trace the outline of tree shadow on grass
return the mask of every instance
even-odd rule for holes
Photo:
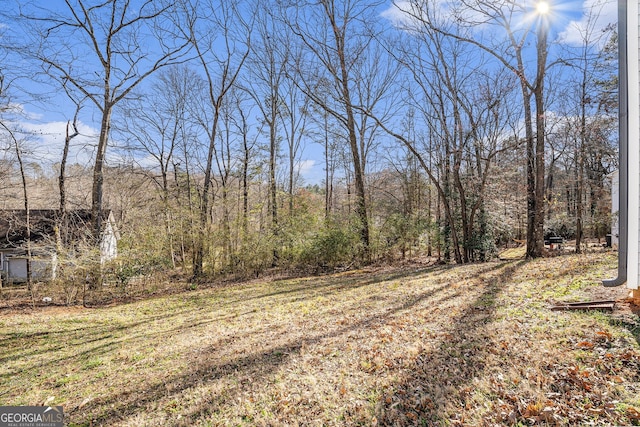
[[[293,301],[301,301],[310,297],[327,296],[339,291],[348,290],[354,290],[384,282],[402,279],[406,280],[415,277],[446,271],[454,267],[450,266],[427,266],[408,272],[407,271],[388,273],[353,272],[347,276],[343,273],[325,276],[296,279],[285,279],[272,282],[271,290],[248,297],[244,297],[224,302],[229,306],[254,300],[270,299],[276,297],[294,297]],[[285,284],[279,290],[279,282]]]
[[[260,305],[264,301],[283,303],[297,302],[320,296],[330,297],[332,294],[374,285],[385,281],[409,278],[424,274],[433,268],[427,268],[408,273],[376,274],[368,274],[356,273],[338,282],[331,276],[318,279],[313,278],[292,285],[289,281],[284,281],[282,289],[278,289],[278,282],[269,287],[276,290],[252,296],[237,298],[225,298],[221,301],[210,301],[211,290],[205,290],[196,295],[183,294],[163,297],[173,299],[171,305],[177,304],[179,309],[167,311],[165,306],[158,308],[159,314],[144,314],[109,323],[94,319],[82,320],[71,325],[58,324],[56,328],[50,329],[43,325],[41,329],[29,332],[15,331],[0,335],[0,345],[4,350],[0,355],[0,363],[5,369],[0,371],[0,380],[7,380],[23,372],[33,371],[50,372],[60,365],[72,360],[81,360],[108,355],[124,346],[135,346],[135,342],[157,338],[163,341],[170,340],[173,335],[186,329],[204,326],[255,313],[255,309],[237,313],[225,312],[226,308],[231,308],[250,302]],[[225,313],[218,316],[203,319],[195,317],[197,310],[209,310],[214,303],[217,310]],[[153,331],[149,326],[157,322],[166,322],[174,326],[159,331]],[[59,351],[70,346],[78,346],[78,350],[64,352],[65,354],[58,357]],[[246,294],[250,292],[239,285],[230,291]],[[87,311],[96,314],[111,308],[99,307]],[[118,306],[124,310],[131,306],[135,311],[136,303],[128,303]],[[9,366],[19,361],[19,372]],[[38,356],[46,352],[54,356],[43,358]],[[188,325],[178,320],[190,319]],[[216,292],[224,292],[227,290],[212,290]],[[156,303],[151,299],[150,304]]]
[[[89,396],[82,402],[76,401],[65,410],[74,422],[97,425],[105,425],[149,412],[161,414],[167,412],[156,406],[171,399],[180,400],[185,394],[196,393],[201,385],[207,394],[198,404],[187,403],[183,419],[196,419],[234,404],[242,389],[242,381],[267,383],[280,367],[291,362],[292,356],[299,355],[302,348],[315,345],[339,336],[347,336],[353,331],[368,330],[387,321],[396,314],[408,312],[422,303],[434,306],[449,298],[458,298],[458,294],[447,294],[451,278],[446,275],[453,267],[447,266],[434,266],[407,272],[348,275],[337,282],[334,278],[308,279],[299,284],[270,285],[270,291],[252,297],[237,299],[232,293],[211,299],[207,291],[195,296],[204,301],[191,301],[175,310],[128,319],[122,324],[92,325],[84,339],[93,346],[61,359],[36,360],[24,369],[44,371],[68,359],[82,359],[99,356],[108,356],[118,349],[135,348],[138,343],[152,337],[163,343],[171,343],[172,334],[190,327],[191,320],[197,326],[203,326],[237,316],[226,313],[227,308],[250,300],[256,306],[263,304],[284,304],[322,296],[332,300],[332,296],[385,282],[405,281],[422,276],[429,284],[428,288],[415,295],[399,295],[386,301],[383,309],[346,324],[332,324],[321,330],[307,331],[287,331],[285,325],[278,325],[282,333],[277,341],[261,343],[257,341],[260,331],[249,329],[211,345],[178,357],[190,367],[182,368],[175,375],[169,372],[153,377],[140,375],[138,384],[129,383],[116,390],[108,390],[109,378],[103,379],[105,385],[102,396]],[[481,347],[466,357],[465,340],[454,335],[459,330],[469,336],[471,342],[480,340],[482,323],[490,320],[495,298],[500,292],[502,284],[520,264],[503,263],[483,265],[473,271],[478,275],[489,275],[492,282],[479,291],[475,301],[452,326],[453,340],[443,343],[438,352],[441,357],[457,357],[461,351],[465,360],[450,387],[456,388],[482,369]],[[408,392],[423,378],[428,376],[430,366],[417,364],[415,370],[418,376],[409,378],[397,385],[400,392],[403,388]],[[233,346],[232,339],[249,341],[255,344],[253,352],[232,353],[219,350],[222,346]],[[200,319],[197,315],[211,303],[222,303],[215,308],[222,315]],[[424,409],[415,413],[426,420],[438,418],[441,409],[426,413]],[[146,327],[153,322],[168,322],[170,326],[159,331]],[[400,404],[392,408],[381,407],[385,415],[403,404],[410,410],[410,403],[399,400]],[[37,345],[45,336],[36,331],[31,337]],[[74,327],[68,331],[78,331],[78,340],[82,335],[82,328]],[[462,330],[475,321],[477,329]],[[411,426],[411,418],[407,415],[406,422]],[[116,370],[110,375],[119,375]]]
[[[301,349],[320,344],[326,340],[345,335],[357,330],[368,330],[382,323],[397,313],[406,311],[426,300],[436,299],[447,289],[447,284],[440,284],[419,295],[400,301],[383,312],[376,313],[346,325],[331,325],[325,333],[307,334],[280,343],[267,344],[257,351],[230,358],[218,354],[220,349],[218,345],[202,349],[191,360],[191,368],[169,378],[162,379],[150,384],[142,384],[117,393],[93,400],[79,408],[70,408],[71,418],[91,417],[80,422],[96,425],[106,425],[118,420],[135,419],[137,414],[144,413],[156,402],[173,398],[180,399],[201,386],[218,384],[218,392],[209,392],[205,399],[196,405],[188,404],[188,409],[182,413],[185,426],[189,424],[189,420],[198,419],[214,412],[224,412],[226,406],[237,404],[237,396],[242,390],[243,384],[259,381],[267,383],[269,378],[282,366],[291,362],[291,358],[300,354]]]
[[[59,363],[71,358],[77,358],[86,355],[98,355],[101,348],[103,353],[111,350],[120,343],[118,339],[126,336],[128,340],[135,339],[129,332],[138,328],[145,332],[147,325],[155,322],[178,317],[188,314],[189,310],[182,310],[168,314],[148,316],[141,318],[134,318],[131,322],[109,323],[89,321],[81,326],[67,328],[60,326],[55,329],[43,329],[32,332],[11,332],[0,336],[0,347],[6,349],[0,356],[0,367],[14,361],[19,360],[24,361],[30,357],[49,351],[53,352],[61,348],[80,344],[86,346],[95,343],[95,346],[81,352],[74,353],[72,357],[66,357],[44,361],[38,364],[29,365],[27,369],[42,369]],[[141,333],[139,337],[146,336],[149,334]],[[0,374],[1,378],[8,374]],[[108,341],[106,346],[104,341]]]
[[[475,295],[472,303],[463,309],[459,316],[451,318],[451,326],[435,350],[424,352],[418,355],[410,368],[410,373],[396,383],[379,401],[376,411],[379,425],[391,426],[436,425],[466,425],[450,410],[455,407],[464,408],[470,401],[474,392],[473,380],[486,369],[485,359],[492,347],[492,338],[485,329],[485,325],[491,322],[495,313],[497,299],[505,284],[526,261],[520,261],[515,263],[505,263],[493,268],[503,270],[486,278],[483,289]]]

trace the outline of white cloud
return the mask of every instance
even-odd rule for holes
[[[579,20],[571,20],[566,26],[564,30],[559,33],[559,40],[564,43],[575,46],[582,45],[585,41],[585,37],[588,37],[588,42],[601,44],[607,41],[601,39],[604,29],[611,24],[615,24],[618,20],[617,12],[618,4],[617,0],[586,0],[582,6],[583,12]]]
[[[17,103],[11,103],[5,106],[5,112],[13,116],[18,117],[23,117],[27,120],[40,120],[42,117],[42,115],[28,111],[25,109],[23,104]]]
[[[301,160],[297,165],[299,172],[304,175],[305,174],[310,173],[313,169],[316,163],[316,161],[314,160],[308,159],[306,160]]]
[[[309,159],[305,160],[300,160],[296,166],[300,176],[303,178],[305,184],[317,184],[321,183],[324,178],[324,171],[322,165],[315,160]]]
[[[55,163],[61,161],[66,133],[67,122],[53,121],[42,123],[24,122],[20,124],[20,127],[33,135],[28,143],[30,155],[35,160],[45,163]],[[99,132],[94,128],[79,121],[78,126],[79,135],[71,140],[68,162],[86,165],[91,162],[97,142]],[[69,132],[73,132],[72,128]]]
[[[381,13],[380,16],[389,21],[396,27],[404,27],[408,25],[412,22],[412,19],[406,11],[411,10],[411,3],[408,1],[397,1],[392,3],[390,7]]]
[[[425,2],[417,2],[414,0],[398,0],[392,2],[391,6],[380,14],[381,17],[388,20],[397,28],[407,31],[413,31],[419,29],[426,22],[437,20],[446,19],[452,15],[451,2],[448,0],[436,0],[433,4]]]
[[[478,0],[470,2],[471,6],[458,0],[431,0],[427,1],[405,0],[392,1],[391,6],[381,13],[381,17],[388,20],[397,28],[408,33],[417,32],[431,25],[437,27],[448,28],[452,31],[469,31],[474,34],[480,34],[484,32],[492,39],[496,37],[490,33],[497,32],[497,38],[504,31],[498,21],[491,18],[496,9],[501,9],[505,16],[511,16],[512,31],[530,31],[532,21],[536,18],[534,0],[524,0],[516,3],[510,2],[495,4],[486,0]]]
[[[558,34],[558,40],[563,43],[571,45],[581,45],[586,34],[590,34],[590,43],[602,43],[601,36],[605,27],[617,22],[617,0],[556,0],[551,3],[552,11],[551,15],[552,25],[559,25],[563,27]],[[407,31],[417,30],[423,24],[419,21],[439,21],[443,23],[460,21],[478,23],[472,28],[475,32],[486,30],[487,26],[480,23],[487,21],[487,16],[478,10],[461,7],[459,3],[454,0],[434,0],[427,2],[417,2],[413,0],[396,0],[380,16],[387,20],[397,28]],[[514,28],[526,29],[531,27],[532,20],[536,19],[534,0],[522,0],[520,13],[513,14],[512,18],[521,21]],[[428,5],[429,9],[422,9]]]

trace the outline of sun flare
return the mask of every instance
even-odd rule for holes
[[[550,10],[550,6],[548,2],[543,0],[542,1],[538,1],[536,5],[536,10],[539,15],[545,15],[549,14]]]

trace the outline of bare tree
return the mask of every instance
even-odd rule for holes
[[[80,111],[80,104],[78,104],[74,116],[73,121],[69,120],[67,123],[62,156],[61,158],[58,182],[60,198],[59,209],[60,216],[65,216],[66,206],[66,184],[65,186],[66,178],[66,168],[69,152],[71,141],[80,134],[78,130],[78,115]]]
[[[374,114],[370,113],[381,127],[404,144],[421,165],[438,194],[438,204],[444,211],[444,220],[441,225],[445,259],[449,259],[451,251],[456,262],[461,263],[485,258],[485,252],[476,242],[487,235],[484,205],[484,195],[492,164],[497,154],[512,147],[505,136],[515,121],[510,106],[504,100],[513,91],[514,81],[505,71],[493,73],[485,71],[483,55],[471,58],[469,45],[455,38],[447,37],[427,26],[409,32],[393,46],[397,60],[403,64],[409,79],[405,84],[404,100],[424,124],[419,131],[405,124],[402,133],[392,130],[389,123],[384,123]],[[456,28],[446,28],[451,34]]]
[[[186,65],[175,65],[160,71],[150,87],[149,92],[123,104],[123,118],[116,128],[123,140],[128,139],[129,149],[142,154],[141,158],[146,164],[150,157],[154,161],[153,165],[145,164],[141,166],[149,171],[149,175],[159,190],[168,245],[168,250],[172,265],[176,267],[176,255],[171,207],[172,168],[176,161],[175,157],[181,146],[185,144],[183,140],[191,135],[190,125],[189,100],[195,98],[201,88],[197,86],[203,81]]]
[[[181,13],[187,24],[182,30],[185,38],[192,46],[195,51],[200,68],[205,77],[206,83],[205,95],[207,111],[203,111],[199,121],[207,136],[208,146],[200,211],[200,219],[201,231],[194,257],[194,277],[200,277],[204,274],[203,267],[205,248],[206,231],[209,223],[209,200],[212,184],[212,169],[214,161],[219,161],[216,147],[223,104],[230,90],[236,83],[250,51],[251,42],[252,18],[245,19],[238,3],[232,2],[221,8],[217,2],[205,0],[183,0],[181,4]]]
[[[362,149],[358,131],[356,107],[358,104],[356,84],[359,77],[354,71],[368,55],[376,33],[373,24],[376,20],[374,13],[377,3],[354,0],[324,0],[316,2],[302,2],[287,8],[287,24],[304,46],[306,53],[300,64],[300,77],[299,87],[313,102],[332,116],[344,127],[349,148],[355,187],[355,210],[359,224],[359,232],[363,250],[363,259],[368,260],[370,256],[369,217],[365,187],[365,171],[363,167],[363,160],[366,156]],[[326,91],[316,91],[319,82],[324,82]]]
[[[504,67],[518,77],[522,99],[524,115],[527,164],[527,256],[533,258],[541,256],[544,251],[544,241],[543,237],[545,204],[544,196],[545,158],[545,78],[548,67],[548,18],[525,3],[508,0],[493,1],[479,0],[463,0],[454,8],[448,11],[453,13],[452,21],[465,25],[467,32],[452,32],[442,23],[448,21],[438,14],[438,3],[430,0],[411,0],[407,2],[394,2],[394,5],[408,17],[410,31],[422,26],[473,46],[491,55]],[[535,67],[528,67],[525,58],[525,52],[532,36],[535,44]],[[491,32],[486,39],[472,32],[481,28]],[[531,103],[535,103],[535,118]]]
[[[240,105],[236,102],[237,98],[232,92],[239,90],[235,87],[233,87],[223,103],[221,108],[219,142],[216,159],[217,175],[220,183],[221,197],[221,210],[220,225],[222,229],[221,239],[222,253],[222,264],[228,271],[232,271],[235,267],[235,260],[234,245],[232,239],[232,213],[230,193],[232,189],[231,181],[233,177],[234,172],[242,161],[241,156],[236,155],[245,147],[240,145],[236,134],[237,126],[235,117],[238,113],[237,107]]]
[[[251,177],[250,172],[251,163],[255,156],[257,149],[257,141],[262,131],[262,127],[258,128],[256,134],[252,137],[249,124],[250,116],[253,106],[247,102],[247,95],[243,96],[243,91],[236,91],[232,94],[236,114],[231,116],[231,123],[235,130],[235,134],[241,139],[241,157],[240,178],[239,182],[241,195],[240,231],[239,229],[242,249],[244,250],[249,229],[249,194]]]
[[[18,137],[17,131],[11,128],[4,120],[0,120],[0,127],[8,136],[17,159],[21,180],[21,185],[23,201],[23,205],[25,213],[25,225],[26,263],[26,277],[28,290],[32,292],[32,256],[31,233],[30,206],[30,201],[25,170],[26,169],[23,154],[24,148],[21,141]]]
[[[56,250],[60,260],[64,246],[67,242],[68,238],[67,215],[67,193],[66,170],[70,147],[73,139],[80,135],[78,128],[78,116],[81,110],[81,101],[76,100],[69,92],[66,92],[75,105],[75,111],[73,120],[67,120],[63,150],[60,162],[60,167],[58,179],[59,201],[59,208],[56,217],[55,237],[56,243]]]
[[[584,234],[584,223],[586,187],[586,178],[587,152],[588,146],[597,141],[597,135],[591,133],[592,123],[597,121],[598,97],[595,93],[599,76],[598,70],[595,64],[601,57],[602,53],[600,46],[602,39],[607,36],[608,32],[596,31],[596,24],[605,3],[595,3],[586,12],[585,25],[578,29],[581,38],[579,46],[567,55],[570,59],[564,62],[573,67],[577,72],[568,86],[575,89],[572,97],[575,101],[570,104],[577,106],[577,111],[571,111],[573,117],[577,117],[577,122],[573,128],[578,130],[574,153],[575,163],[576,214],[575,219],[576,229],[575,238],[576,242],[575,249],[576,253],[581,253]]]
[[[173,6],[169,2],[148,0],[134,4],[128,0],[114,0],[95,4],[85,0],[65,0],[62,6],[54,9],[32,2],[20,4],[20,14],[26,35],[30,34],[29,43],[24,50],[33,58],[41,62],[45,73],[63,86],[73,88],[93,103],[100,113],[100,129],[93,172],[92,195],[92,213],[96,240],[101,230],[103,202],[104,167],[111,129],[114,108],[148,77],[163,67],[183,60],[189,42],[173,43],[174,37],[168,15]]]
[[[268,141],[269,158],[268,165],[269,209],[271,221],[271,232],[275,238],[273,253],[272,265],[277,266],[279,258],[278,241],[279,228],[278,219],[277,176],[277,167],[281,138],[279,134],[282,127],[282,118],[286,105],[286,100],[282,93],[287,67],[291,57],[290,46],[282,32],[277,26],[279,22],[271,9],[271,5],[264,2],[259,3],[256,23],[257,31],[257,37],[252,46],[251,64],[247,78],[247,88],[261,112],[262,118],[268,130]]]
[[[26,268],[26,277],[28,290],[32,293],[33,300],[32,275],[32,254],[30,204],[29,194],[26,175],[26,166],[24,156],[25,146],[25,138],[20,135],[25,133],[18,129],[16,124],[17,120],[16,110],[9,95],[9,82],[5,79],[5,75],[2,69],[0,69],[0,136],[7,136],[6,150],[11,151],[15,154],[20,175],[23,206],[25,213],[25,220]]]
[[[284,99],[282,116],[284,133],[286,137],[288,152],[288,181],[287,190],[289,198],[289,214],[293,216],[293,208],[295,191],[295,187],[297,179],[297,165],[298,157],[301,151],[302,141],[307,132],[307,125],[309,117],[309,110],[310,100],[299,89],[295,82],[298,77],[297,67],[295,66],[286,73],[288,77],[284,83]],[[294,58],[300,56],[300,52],[292,52]],[[294,59],[293,64],[298,63]]]

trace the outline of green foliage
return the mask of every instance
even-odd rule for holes
[[[140,227],[135,233],[124,233],[118,245],[120,256],[119,258],[126,258],[130,261],[148,266],[150,268],[160,268],[167,267],[171,264],[171,259],[168,247],[168,236],[162,225],[154,225]]]
[[[289,252],[289,256],[293,265],[301,267],[324,268],[333,268],[350,263],[354,260],[361,251],[361,244],[360,237],[355,227],[334,222],[328,222],[317,230],[311,233],[304,239],[298,239],[296,243]]]
[[[487,261],[497,256],[496,238],[494,234],[494,227],[489,216],[484,209],[481,209],[475,229],[471,240],[472,260],[483,261]]]
[[[271,234],[252,233],[247,233],[242,240],[241,246],[235,254],[234,252],[232,264],[233,268],[233,273],[245,276],[257,276],[262,271],[270,267],[273,263],[274,238]]]
[[[326,265],[333,266],[345,262],[350,261],[355,253],[358,253],[358,247],[360,243],[359,237],[355,231],[342,228],[329,226],[318,233],[310,240],[310,244],[307,248],[307,253],[311,255],[316,265]]]
[[[105,280],[112,281],[126,291],[126,287],[132,279],[145,273],[145,268],[146,266],[137,260],[122,257],[117,261],[109,264],[103,268]]]
[[[390,251],[400,251],[403,259],[407,251],[419,243],[420,238],[429,228],[429,221],[416,215],[406,215],[402,213],[391,213],[379,232],[379,240],[383,253]]]
[[[603,238],[606,234],[610,233],[614,216],[608,211],[597,211],[591,217],[587,218],[586,225],[592,232],[593,237],[599,238]]]

